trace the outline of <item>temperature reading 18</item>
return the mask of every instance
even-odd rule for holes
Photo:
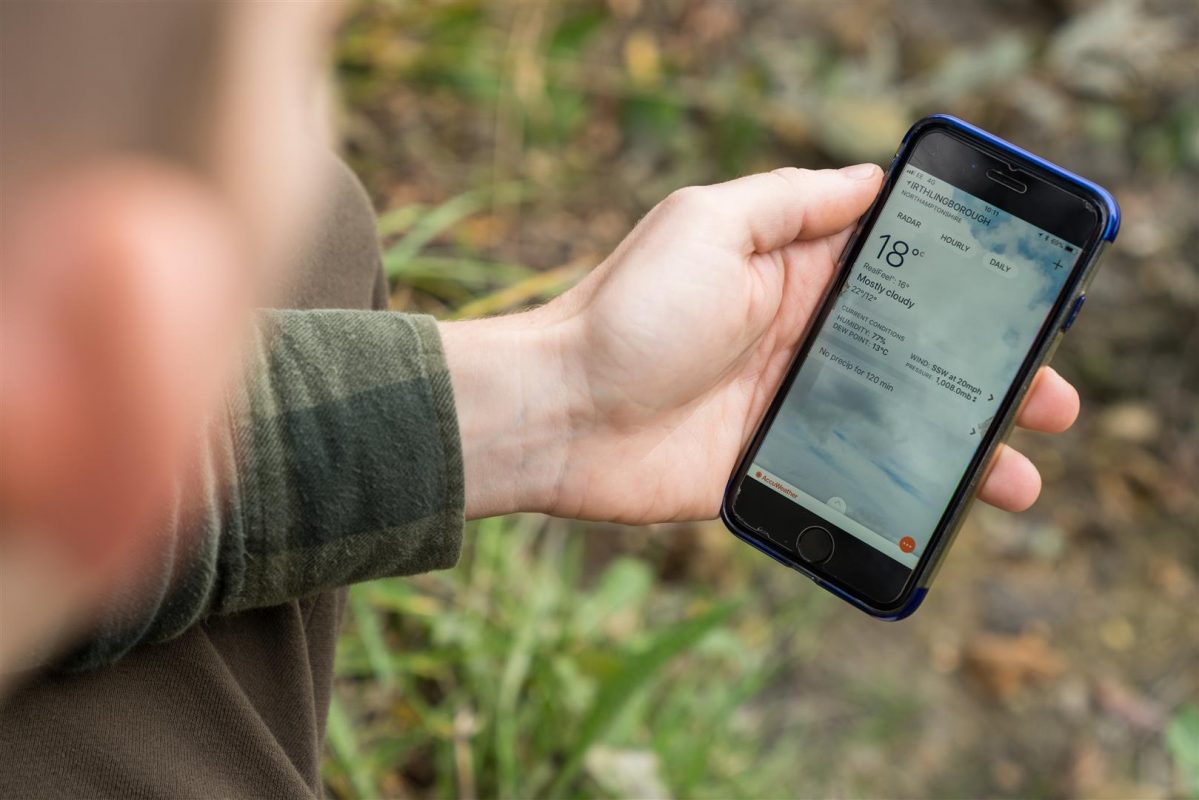
[[[903,265],[905,257],[910,254],[915,257],[922,255],[922,251],[911,247],[903,240],[893,239],[891,234],[884,234],[880,236],[882,242],[876,258],[883,259],[891,267],[898,268]]]

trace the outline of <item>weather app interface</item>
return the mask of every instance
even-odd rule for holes
[[[1050,311],[1079,254],[1078,244],[1066,242],[909,164],[895,186],[852,268],[842,293],[814,343],[748,472],[755,479],[909,567],[915,566]]]

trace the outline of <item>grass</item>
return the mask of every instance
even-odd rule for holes
[[[1193,800],[1199,799],[1199,707],[1191,705],[1180,709],[1170,721],[1165,731],[1165,742],[1177,766],[1183,788],[1187,797]]]
[[[594,575],[584,553],[584,537],[564,523],[531,516],[483,520],[468,527],[463,563],[454,570],[410,580],[392,578],[352,588],[351,625],[338,648],[339,698],[331,713],[326,781],[338,796],[482,796],[507,798],[649,796],[662,789],[675,796],[745,797],[785,791],[784,774],[752,771],[760,747],[736,721],[773,676],[778,665],[762,637],[754,635],[758,613],[751,595],[738,601],[698,587],[662,588],[647,561],[618,555]],[[803,607],[779,623],[803,624]]]

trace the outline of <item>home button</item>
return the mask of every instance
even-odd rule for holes
[[[824,528],[813,526],[805,529],[798,536],[796,548],[801,558],[808,563],[817,564],[827,561],[833,555],[834,545],[832,535]]]

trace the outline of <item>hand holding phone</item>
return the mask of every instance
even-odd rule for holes
[[[878,194],[883,171],[868,164],[839,170],[782,169],[721,184],[679,190],[648,213],[609,258],[575,288],[548,305],[520,315],[442,324],[442,337],[452,374],[464,444],[468,517],[531,509],[565,517],[642,523],[715,517],[728,477],[779,387],[814,312],[818,309],[852,229]],[[1001,450],[979,492],[983,500],[1013,510],[1030,505],[1040,487],[1035,467],[1015,451]],[[1044,371],[1017,424],[1040,430],[1064,430],[1077,412],[1077,395],[1058,375]]]

